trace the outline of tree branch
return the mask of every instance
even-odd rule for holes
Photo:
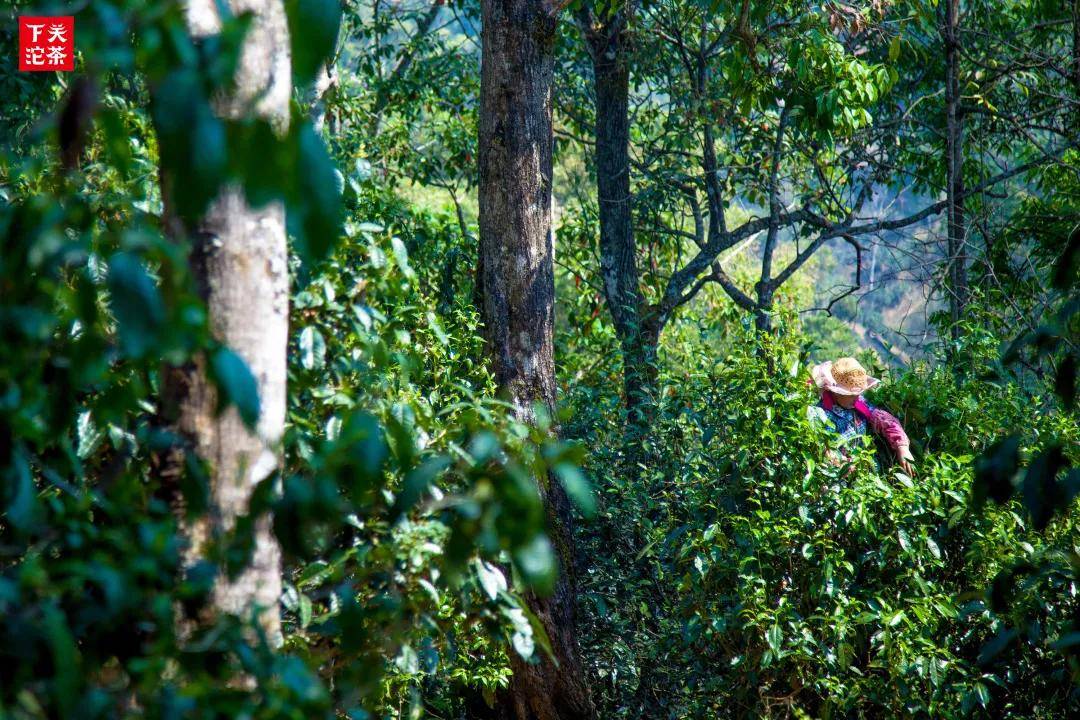
[[[735,303],[744,309],[751,312],[757,310],[757,305],[754,300],[741,290],[726,273],[721,266],[719,262],[712,263],[712,272],[708,279],[718,283]]]
[[[779,193],[779,170],[785,132],[790,112],[789,106],[786,102],[780,114],[772,152],[769,183],[769,217],[768,230],[763,250],[760,279],[763,284],[767,284],[771,276],[773,255],[779,232],[781,207]]]
[[[862,285],[862,256],[863,248],[854,237],[847,235],[843,235],[844,240],[848,242],[855,249],[856,255],[855,284],[851,286],[844,292],[830,300],[825,310],[828,315],[832,316],[832,309],[835,304],[859,290]]]
[[[414,43],[428,35],[443,6],[442,0],[436,0],[422,17],[417,20],[417,29],[415,34],[409,39],[408,44],[396,64],[380,87],[371,114],[377,118],[389,103],[389,93],[382,90],[396,82],[409,68],[415,59],[416,51]]]

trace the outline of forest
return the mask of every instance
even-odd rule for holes
[[[7,0],[0,12],[0,630],[0,720],[84,719],[601,720],[1080,717],[1080,291],[1080,0]],[[61,71],[24,45],[29,22],[73,47],[73,70]]]

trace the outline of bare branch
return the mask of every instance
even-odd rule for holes
[[[863,248],[854,237],[847,235],[842,235],[843,239],[849,243],[855,249],[856,255],[855,283],[842,293],[830,300],[825,310],[828,315],[832,316],[832,308],[840,301],[861,289],[862,285],[862,256]]]

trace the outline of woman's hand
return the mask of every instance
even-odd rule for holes
[[[910,477],[915,478],[915,471],[913,466],[910,461],[906,458],[901,457],[898,461],[900,467],[903,472]]]

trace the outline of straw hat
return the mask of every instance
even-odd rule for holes
[[[866,371],[856,359],[849,357],[843,357],[834,362],[825,362],[813,367],[811,372],[814,383],[821,390],[828,390],[836,394],[849,395],[859,395],[879,384],[879,380],[868,375]]]

